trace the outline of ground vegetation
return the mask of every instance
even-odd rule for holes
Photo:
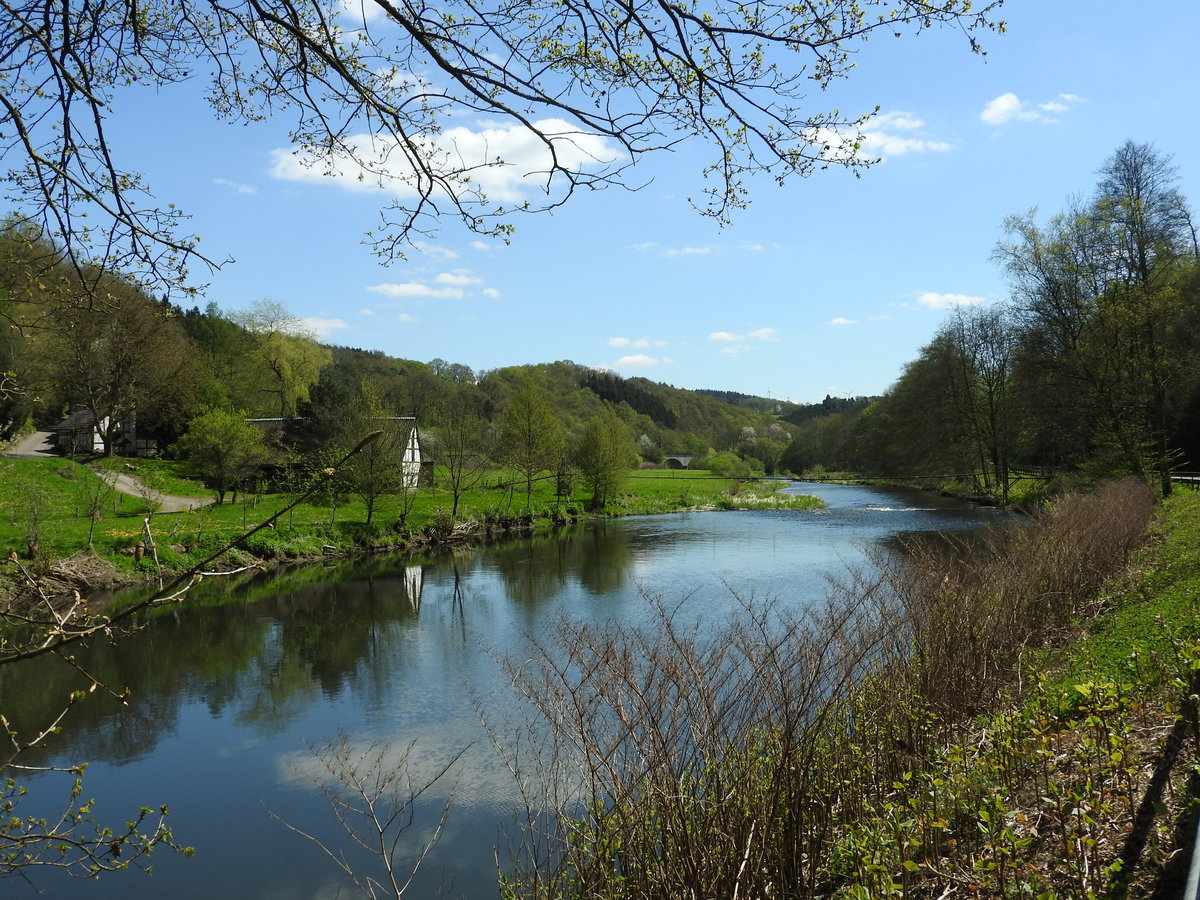
[[[1200,508],[1196,494],[1174,501],[1160,513],[1172,536],[1167,545],[1142,544],[1155,501],[1148,485],[1133,479],[1055,505],[1026,527],[963,543],[919,537],[831,592],[828,603],[805,614],[786,613],[768,603],[746,597],[744,615],[713,636],[681,623],[666,598],[652,598],[659,621],[643,627],[562,622],[557,631],[534,642],[509,671],[548,738],[514,753],[531,814],[505,894],[514,898],[737,896],[872,898],[1177,896],[1178,846],[1190,844],[1186,776],[1195,754],[1194,665],[1200,623],[1190,611],[1164,629],[1136,625],[1180,613],[1178,605],[1195,583],[1195,553],[1183,550]]]

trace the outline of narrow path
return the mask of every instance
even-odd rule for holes
[[[2,455],[15,458],[49,458],[57,455],[54,449],[52,432],[40,431],[26,436],[17,441],[6,451]]]
[[[212,504],[215,499],[210,497],[189,497],[167,494],[150,488],[133,475],[95,467],[91,467],[94,472],[111,484],[121,493],[145,499],[158,504],[157,512],[167,513],[188,511]],[[21,438],[0,455],[12,458],[36,459],[41,458],[60,458],[54,448],[52,432],[39,431]]]
[[[139,497],[158,504],[156,511],[162,513],[182,512],[213,504],[214,498],[185,497],[167,494],[150,488],[133,475],[104,469],[94,468],[95,472],[115,487],[117,491],[129,495]]]

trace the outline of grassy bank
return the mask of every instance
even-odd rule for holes
[[[95,460],[86,465],[66,459],[36,460],[0,459],[0,548],[5,556],[15,553],[27,568],[85,580],[134,581],[153,576],[160,564],[166,572],[182,571],[294,502],[298,495],[278,493],[246,494],[219,506],[211,505],[215,497],[178,462],[165,460]],[[693,509],[778,508],[812,508],[820,504],[812,498],[782,495],[778,481],[746,482],[712,477],[708,472],[662,471],[632,472],[623,492],[604,510],[589,510],[586,495],[556,496],[552,479],[538,480],[529,496],[501,471],[493,473],[484,485],[461,496],[457,516],[452,518],[453,496],[444,487],[420,488],[408,498],[380,497],[368,526],[365,502],[353,495],[322,490],[281,515],[274,525],[239,544],[230,561],[315,558],[331,554],[404,549],[433,541],[468,539],[474,535],[526,531],[591,515],[640,515]],[[197,499],[194,509],[178,513],[159,513],[149,492],[136,497],[113,491],[92,468],[104,467],[136,477],[140,483],[156,491]],[[144,520],[151,518],[149,537]]]
[[[1200,663],[1200,494],[1178,494],[1158,506],[1144,545],[1130,558],[1129,569],[1093,586],[1058,640],[1031,641],[1006,691],[950,739],[934,743],[864,807],[854,825],[839,836],[834,849],[844,880],[839,897],[1035,897],[1039,898],[1180,897],[1192,845],[1197,745],[1196,673]]]
[[[801,616],[747,601],[744,619],[711,639],[679,626],[664,605],[654,629],[565,624],[511,674],[558,745],[582,748],[579,753],[515,760],[545,790],[530,807],[558,810],[554,830],[567,844],[547,843],[542,814],[530,822],[524,845],[530,849],[508,886],[511,898],[734,896],[812,898],[1071,898],[1179,896],[1175,868],[1186,866],[1188,779],[1196,760],[1193,672],[1200,668],[1200,619],[1193,607],[1200,585],[1200,497],[1179,496],[1156,508],[1145,486],[1127,483],[1057,503],[1029,527],[966,542],[912,538],[905,549],[837,587],[826,605]],[[590,807],[557,792],[563,783],[583,783]]]

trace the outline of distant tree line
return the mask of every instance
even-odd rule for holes
[[[1170,159],[1150,146],[1127,141],[1103,164],[1094,193],[1041,223],[1035,211],[1010,217],[994,255],[1009,277],[1012,292],[1005,302],[959,309],[949,317],[885,395],[861,409],[851,406],[822,415],[788,417],[799,429],[786,457],[793,469],[815,465],[892,476],[970,474],[980,491],[1005,499],[1016,470],[1028,469],[1086,480],[1124,472],[1154,481],[1168,493],[1172,469],[1200,467],[1200,269],[1196,228]]]
[[[872,397],[836,398],[827,394],[823,401],[818,404],[800,404],[792,405],[780,416],[783,421],[796,425],[800,425],[809,420],[841,413],[848,413],[857,414],[880,398]]]
[[[634,380],[624,378],[612,372],[592,369],[581,373],[581,384],[601,398],[615,404],[626,403],[636,412],[649,417],[655,424],[668,429],[673,428],[677,422],[677,417],[667,404],[663,397]]]
[[[761,412],[773,414],[779,414],[786,418],[786,413],[795,406],[789,402],[732,391],[708,389],[698,389],[696,393],[706,396],[717,398],[733,405],[742,406]]]

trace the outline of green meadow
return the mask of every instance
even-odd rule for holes
[[[451,519],[453,496],[446,487],[421,487],[407,496],[385,496],[378,501],[369,527],[363,499],[322,485],[301,500],[302,493],[245,492],[217,507],[214,493],[192,476],[180,461],[103,459],[78,462],[63,458],[47,460],[0,459],[0,549],[7,558],[14,554],[29,568],[47,570],[60,561],[86,552],[112,564],[114,581],[153,576],[156,567],[151,553],[135,558],[138,545],[148,546],[146,518],[160,565],[167,570],[183,570],[261,522],[277,516],[272,526],[238,545],[231,558],[299,559],[331,554],[397,549],[484,532],[523,531],[588,516],[645,515],[698,509],[779,508],[817,508],[815,498],[784,494],[779,480],[746,481],[716,477],[705,471],[657,470],[631,472],[622,491],[604,510],[588,510],[589,497],[583,492],[557,496],[555,478],[538,479],[527,497],[524,484],[499,469],[459,499],[457,518]],[[195,507],[185,512],[161,512],[148,491],[137,496],[112,490],[96,473],[98,467],[126,473],[156,492],[196,499]]]

